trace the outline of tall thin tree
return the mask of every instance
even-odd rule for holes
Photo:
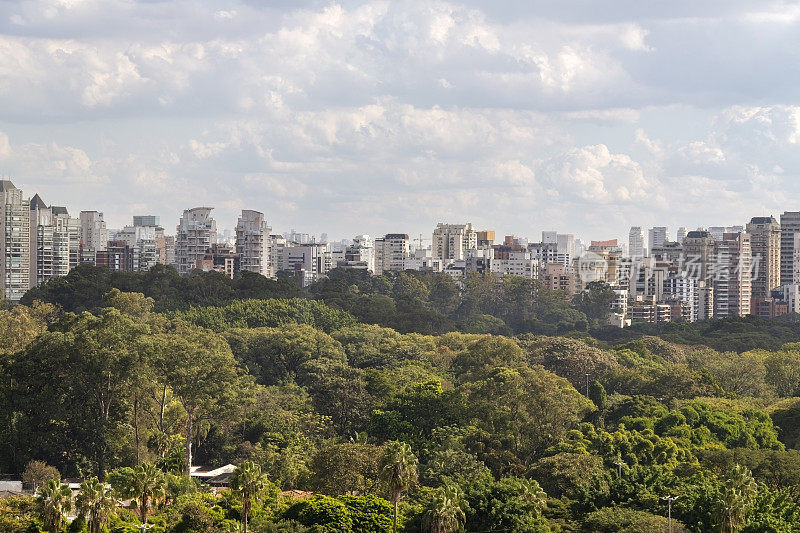
[[[132,497],[136,502],[139,515],[142,522],[146,525],[150,510],[153,505],[163,500],[165,496],[166,483],[163,472],[156,467],[151,463],[142,463],[134,468],[132,473],[128,480],[126,491],[126,496]]]
[[[39,490],[37,494],[37,501],[41,507],[44,525],[45,529],[51,533],[56,533],[61,530],[64,513],[71,509],[72,499],[72,493],[68,486],[62,484],[58,481],[51,479],[43,486]]]
[[[407,443],[394,441],[387,444],[379,464],[379,474],[382,481],[386,484],[390,499],[394,507],[393,518],[393,532],[397,533],[398,505],[403,494],[417,478],[418,470],[417,471],[418,461],[411,448]]]
[[[84,481],[80,486],[79,492],[75,501],[77,507],[81,514],[88,519],[91,533],[99,533],[101,528],[101,524],[104,523],[108,516],[115,506],[116,502],[106,487],[104,483],[100,482],[95,476]]]
[[[240,464],[233,472],[230,485],[232,490],[238,493],[242,499],[242,521],[244,533],[247,533],[249,517],[251,513],[253,500],[257,501],[266,487],[268,482],[266,475],[263,474],[260,466],[250,461],[247,461]]]

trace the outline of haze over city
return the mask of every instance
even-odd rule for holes
[[[0,173],[21,188],[72,211],[103,210],[109,228],[125,226],[134,214],[155,213],[170,232],[185,207],[213,205],[220,228],[232,228],[241,209],[262,210],[273,228],[351,238],[354,234],[425,233],[438,221],[472,222],[478,227],[531,237],[551,228],[585,238],[625,238],[631,225],[685,227],[743,224],[753,216],[774,215],[800,206],[799,175],[800,106],[796,96],[799,5],[786,2],[673,2],[664,7],[636,2],[504,2],[500,7],[481,2],[269,2],[68,2],[0,2]]]

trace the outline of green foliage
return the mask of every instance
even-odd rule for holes
[[[479,531],[501,530],[516,531],[547,532],[551,531],[542,515],[547,496],[536,481],[513,477],[506,477],[496,480],[489,476],[483,476],[468,483],[464,489],[466,501],[468,505],[467,522],[470,528]]]
[[[584,531],[594,533],[660,533],[668,530],[667,518],[643,511],[622,507],[609,507],[587,514],[584,524]],[[673,518],[672,525],[672,531],[678,533],[689,531]]]
[[[310,499],[298,501],[289,507],[284,514],[285,518],[295,520],[306,526],[321,526],[324,531],[334,533],[348,533],[353,530],[353,519],[346,503],[332,497],[321,495]]]
[[[33,292],[67,308],[66,315],[50,304],[18,306],[0,314],[0,374],[0,416],[0,469],[18,474],[32,458],[49,462],[70,478],[114,468],[106,477],[115,498],[134,498],[130,509],[117,508],[107,487],[95,478],[88,479],[76,504],[82,511],[70,530],[132,532],[143,518],[156,532],[252,532],[391,531],[397,525],[407,531],[665,531],[665,494],[678,496],[671,509],[681,531],[796,531],[799,516],[796,487],[800,466],[800,409],[797,404],[800,346],[783,342],[800,334],[800,321],[790,318],[767,322],[750,317],[700,324],[637,325],[623,332],[602,329],[608,288],[598,284],[572,302],[529,279],[471,274],[461,288],[443,273],[395,272],[376,277],[340,270],[305,291],[249,273],[234,281],[214,273],[181,277],[162,266],[146,274],[118,274],[82,266],[70,279],[52,282]],[[57,480],[40,491],[40,500],[0,500],[0,531],[57,531],[67,501]],[[184,475],[191,462],[212,466],[238,464],[230,490],[217,493]],[[278,487],[299,490],[300,500],[285,500]],[[573,337],[544,337],[541,333],[574,333]],[[587,336],[587,312],[595,338]]]
[[[279,327],[289,324],[306,324],[328,332],[355,324],[355,319],[348,313],[335,310],[319,302],[298,298],[288,299],[257,300],[251,299],[234,301],[224,306],[216,306],[192,307],[184,311],[175,311],[171,316],[199,326],[219,332],[235,328]]]
[[[336,498],[346,505],[353,524],[351,530],[366,533],[387,533],[392,530],[392,505],[386,500],[373,495],[363,496],[349,496],[346,495]]]

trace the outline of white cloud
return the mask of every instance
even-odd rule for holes
[[[607,0],[598,0],[591,11],[569,2],[434,2],[369,0],[343,3],[307,1],[286,3],[110,0],[22,0],[0,3],[0,169],[49,198],[57,194],[81,208],[102,208],[120,226],[135,209],[160,212],[168,228],[184,206],[215,204],[221,227],[231,226],[242,206],[266,211],[276,229],[306,223],[331,234],[427,231],[431,222],[451,218],[533,235],[556,222],[566,231],[612,234],[627,225],[679,222],[688,227],[714,223],[710,216],[747,218],[750,209],[764,210],[800,201],[800,103],[796,96],[797,9],[780,2],[755,9],[743,0],[705,5],[679,0],[665,8],[642,2],[623,10]],[[117,209],[121,197],[132,205]]]

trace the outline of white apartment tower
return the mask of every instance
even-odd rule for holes
[[[780,217],[781,238],[780,247],[780,281],[782,285],[800,282],[794,275],[795,271],[799,270],[795,265],[795,235],[800,234],[800,212],[792,212],[786,211]]]
[[[81,247],[85,250],[94,252],[107,250],[109,236],[105,221],[103,219],[103,213],[96,211],[80,211],[80,231]]]
[[[211,216],[212,207],[197,207],[185,210],[176,229],[175,250],[175,262],[179,273],[185,274],[196,268],[197,262],[205,257],[207,251],[216,241],[216,222]]]
[[[262,212],[251,210],[243,210],[239,218],[236,229],[236,252],[241,255],[241,270],[252,271],[270,278],[274,275],[271,253],[272,241],[270,237],[271,228],[267,223]]]
[[[641,227],[631,227],[629,234],[628,249],[628,255],[632,258],[641,258],[645,256],[645,249],[644,234]]]
[[[387,234],[382,238],[376,238],[374,242],[375,259],[374,260],[375,268],[374,275],[381,275],[387,271],[403,271],[406,267],[406,263],[410,257],[410,240],[408,234]]]
[[[18,302],[30,286],[30,225],[29,202],[23,199],[21,190],[15,187],[10,180],[0,180],[0,248],[3,254],[3,259],[0,263],[0,287],[4,299],[14,302]]]
[[[750,314],[751,294],[751,262],[752,258],[750,233],[745,232],[737,233],[723,233],[723,239],[715,242],[715,260],[712,278],[714,293],[714,317],[721,318],[733,316],[744,316]]]
[[[662,246],[665,241],[669,241],[669,233],[667,227],[654,227],[648,231],[649,243],[649,248],[651,251],[654,247],[658,247]]]
[[[69,216],[66,208],[55,206],[47,207],[37,193],[30,201],[30,265],[29,280],[30,286],[40,285],[57,276],[65,276],[78,264],[80,256],[80,220]]]
[[[773,216],[767,217],[753,217],[746,227],[747,231],[751,236],[751,246],[753,261],[752,298],[769,298],[772,290],[778,288],[781,284],[780,270],[781,248],[781,226]]]
[[[477,249],[477,233],[473,228],[472,223],[462,224],[449,224],[439,223],[433,233],[432,244],[433,257],[442,260],[443,265],[456,261],[461,261],[466,259],[466,250]]]

